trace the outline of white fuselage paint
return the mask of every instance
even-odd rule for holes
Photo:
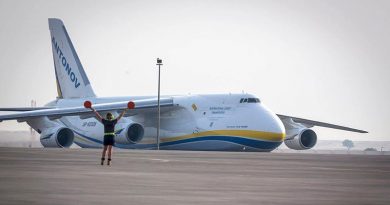
[[[161,149],[202,150],[228,150],[237,151],[241,150],[256,151],[270,151],[276,148],[283,142],[285,135],[285,129],[280,119],[260,102],[255,103],[244,102],[240,99],[257,98],[249,94],[219,94],[217,95],[197,95],[175,96],[163,96],[172,98],[176,108],[172,110],[172,108],[166,109],[162,108],[161,112],[160,145]],[[63,124],[73,130],[75,134],[75,143],[82,147],[92,147],[97,148],[102,146],[103,136],[103,125],[95,118],[80,119],[77,115],[73,117],[62,117],[60,120]],[[124,144],[116,143],[116,146],[122,148],[131,148],[154,149],[156,148],[157,109],[145,114],[126,117],[118,122],[117,126],[122,123],[136,122],[144,126],[145,132],[143,139],[138,144]],[[114,97],[112,98],[61,99],[49,103],[50,106],[64,107],[81,106],[85,100],[90,100],[93,104],[144,99],[151,97]],[[117,116],[120,111],[112,113]],[[103,117],[106,113],[101,113]]]

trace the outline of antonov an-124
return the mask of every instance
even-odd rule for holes
[[[54,147],[65,148],[69,147],[74,143],[83,148],[101,148],[103,141],[103,126],[96,118],[92,111],[84,106],[85,101],[91,102],[94,108],[104,116],[108,111],[117,116],[120,111],[131,105],[124,116],[116,126],[115,146],[119,148],[134,149],[156,149],[157,145],[156,135],[158,122],[157,107],[158,97],[142,96],[114,97],[97,97],[94,92],[65,27],[61,19],[49,19],[49,26],[58,94],[57,98],[43,107],[0,108],[0,111],[14,111],[13,113],[0,115],[0,121],[13,120],[20,122],[25,122],[40,134],[40,142],[45,147]],[[198,95],[164,96],[160,99],[161,110],[159,144],[160,149],[171,150],[235,151],[259,151],[268,152],[273,150],[284,142],[287,147],[296,150],[303,150],[312,148],[317,143],[317,134],[310,128],[318,126],[360,133],[368,133],[362,130],[274,113],[263,104],[258,97],[250,94],[214,94],[210,95]]]

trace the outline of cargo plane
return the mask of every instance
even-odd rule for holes
[[[20,122],[25,122],[40,134],[41,144],[45,147],[68,148],[74,143],[83,148],[102,148],[103,134],[103,126],[95,117],[94,113],[84,106],[85,102],[91,103],[97,111],[103,114],[110,112],[116,114],[126,108],[130,108],[116,126],[116,147],[131,149],[155,149],[157,145],[156,141],[157,121],[157,97],[151,96],[101,97],[97,97],[94,91],[63,23],[60,19],[49,18],[49,25],[58,95],[56,99],[42,107],[31,108],[27,107],[0,108],[0,111],[14,111],[13,113],[0,115],[0,121],[13,120]],[[272,151],[283,143],[289,148],[297,150],[311,149],[317,143],[317,134],[310,128],[317,126],[361,133],[368,133],[365,131],[332,124],[284,115],[276,114],[265,106],[258,97],[250,94],[214,94],[212,95],[185,95],[165,96],[161,97],[161,104],[160,149],[173,150],[250,151]]]

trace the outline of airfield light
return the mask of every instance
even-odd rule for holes
[[[160,148],[160,78],[161,66],[163,65],[162,63],[162,59],[158,58],[157,59],[157,64],[155,65],[158,65],[158,115],[157,132],[157,140],[156,138],[157,144],[157,150],[161,149]]]

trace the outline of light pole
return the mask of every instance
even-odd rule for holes
[[[157,58],[157,64],[155,65],[158,65],[158,116],[157,133],[157,150],[161,149],[160,148],[160,73],[161,69],[159,68],[163,65],[162,63],[162,59]]]

